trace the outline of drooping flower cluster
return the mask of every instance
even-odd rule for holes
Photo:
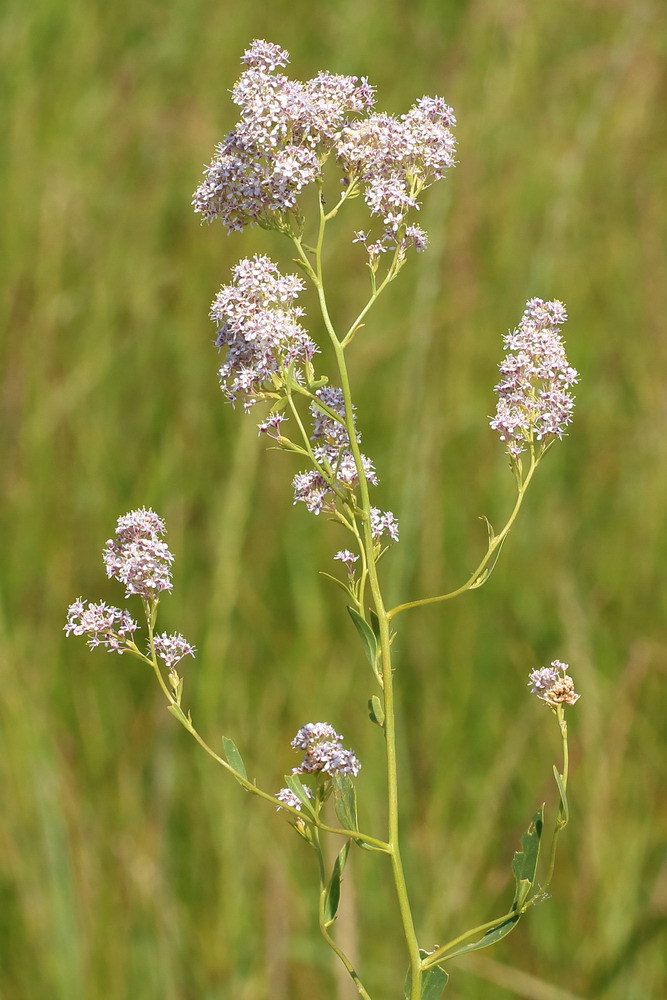
[[[456,123],[452,109],[439,97],[423,97],[402,117],[370,113],[374,103],[374,90],[365,79],[321,72],[303,84],[277,71],[289,62],[289,53],[274,43],[256,39],[241,58],[246,68],[232,91],[233,102],[240,107],[240,121],[217,148],[215,155],[193,197],[193,207],[208,223],[218,218],[230,232],[255,223],[269,227],[276,226],[286,213],[295,212],[298,195],[306,185],[321,178],[324,163],[331,154],[342,171],[344,185],[360,185],[371,214],[382,218],[383,236],[367,247],[372,262],[385,248],[385,243],[424,250],[427,236],[419,227],[409,227],[401,234],[408,212],[419,207],[419,193],[441,177],[454,162],[455,142],[452,129]]]
[[[187,642],[182,635],[177,633],[169,635],[166,632],[154,637],[153,642],[156,653],[163,661],[168,669],[171,670],[175,667],[177,663],[187,655],[194,656],[196,651],[194,647]]]
[[[126,611],[101,602],[97,604],[85,602],[80,598],[69,606],[66,624],[64,628],[66,635],[87,636],[89,649],[102,645],[109,651],[121,654],[127,650],[127,640],[131,641],[138,625]]]
[[[292,770],[294,774],[316,774],[323,773],[330,776],[337,774],[357,776],[361,768],[361,764],[353,752],[342,746],[343,736],[339,734],[328,723],[309,723],[302,727],[297,733],[291,744],[292,748],[305,750],[305,756],[300,765]]]
[[[115,538],[107,541],[103,554],[107,575],[116,579],[126,587],[126,598],[135,593],[147,600],[154,600],[163,591],[172,590],[171,566],[173,555],[165,543],[158,540],[166,531],[164,523],[152,510],[143,508],[133,511],[118,519]]]
[[[529,677],[529,685],[533,694],[553,707],[563,704],[574,705],[580,696],[574,689],[574,683],[568,672],[570,666],[562,661],[554,660],[549,667],[542,668],[532,671]]]
[[[348,118],[368,110],[373,104],[373,90],[365,79],[322,72],[304,84],[275,71],[289,62],[289,54],[277,45],[256,39],[241,58],[246,67],[232,92],[233,101],[240,107],[241,117],[234,129],[217,148],[215,157],[205,172],[205,178],[193,196],[193,207],[208,223],[218,218],[229,231],[240,230],[252,223],[271,225],[276,214],[292,211],[303,187],[321,176],[321,168]]]
[[[511,457],[517,458],[532,440],[546,443],[562,436],[570,422],[575,400],[567,390],[578,382],[578,372],[568,364],[560,328],[567,318],[565,307],[560,301],[546,301],[536,298],[528,301],[518,328],[504,338],[504,345],[508,355],[499,367],[502,379],[495,389],[499,397],[495,416],[490,421],[491,427],[498,431],[501,440],[506,443],[506,451]]]
[[[219,328],[216,345],[227,350],[224,363],[219,370],[220,385],[227,399],[232,403],[241,396],[247,409],[268,391],[275,390],[272,378],[282,378],[288,368],[296,381],[301,378],[304,366],[309,364],[318,349],[298,321],[303,311],[292,304],[305,285],[297,275],[282,275],[274,262],[264,255],[256,255],[240,261],[234,268],[232,284],[222,286],[211,307],[210,316]]]

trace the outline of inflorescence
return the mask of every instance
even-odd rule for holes
[[[305,286],[297,275],[282,275],[273,261],[263,254],[239,261],[233,270],[232,284],[222,286],[211,307],[210,316],[219,328],[215,346],[228,349],[219,373],[221,389],[228,400],[233,403],[241,396],[246,410],[270,392],[288,376],[298,382],[302,381],[304,368],[309,365],[318,348],[298,321],[304,311],[292,304]]]
[[[361,191],[372,216],[382,219],[382,232],[370,245],[365,234],[360,241],[366,245],[371,261],[391,243],[403,251],[411,246],[423,251],[428,239],[419,226],[406,226],[407,214],[419,208],[419,194],[454,165],[455,141],[452,130],[457,122],[451,108],[439,97],[421,97],[403,117],[373,112],[374,88],[363,78],[321,72],[307,82],[294,81],[277,71],[289,63],[289,52],[272,43],[256,39],[241,57],[246,68],[232,91],[232,100],[240,107],[240,120],[220,144],[193,197],[193,207],[208,223],[218,218],[230,233],[256,223],[268,228],[285,228],[289,216],[298,216],[297,199],[304,187],[313,182],[322,183],[324,163],[331,157],[341,174],[341,185],[351,193]]]
[[[574,683],[568,672],[570,666],[562,661],[554,660],[549,666],[532,671],[529,677],[529,684],[532,693],[552,707],[556,707],[562,704],[574,705],[580,696],[574,689]]]
[[[507,356],[500,366],[502,380],[495,388],[499,398],[495,415],[490,422],[492,428],[498,431],[501,441],[506,442],[506,452],[515,459],[536,440],[545,446],[557,438],[561,439],[571,419],[575,399],[567,390],[578,381],[578,372],[568,364],[560,328],[567,318],[565,307],[560,301],[529,300],[518,328],[503,338]]]
[[[340,774],[357,776],[361,768],[361,764],[353,752],[342,747],[343,737],[326,723],[309,723],[302,727],[297,733],[291,744],[292,748],[305,750],[305,756],[300,765],[293,769],[293,774],[313,774],[322,773],[329,776]]]
[[[114,538],[108,540],[103,551],[103,560],[109,577],[117,579],[126,589],[125,596],[138,595],[143,599],[146,608],[155,608],[161,593],[172,589],[171,566],[174,556],[160,538],[166,531],[164,522],[153,510],[143,508],[132,511],[118,519]],[[121,654],[128,651],[139,654],[133,636],[138,627],[127,611],[106,604],[85,602],[80,598],[69,606],[65,631],[67,635],[87,636],[89,648],[104,646],[109,651]],[[162,660],[172,675],[176,664],[186,655],[194,656],[196,650],[179,634],[168,635],[166,631],[152,640],[155,652]],[[149,646],[147,653],[151,659],[152,651]]]

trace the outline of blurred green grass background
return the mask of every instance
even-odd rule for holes
[[[162,606],[163,627],[182,630],[201,652],[186,674],[193,716],[213,744],[230,734],[262,787],[277,788],[292,761],[287,742],[305,720],[328,719],[365,761],[359,785],[365,827],[382,829],[384,784],[380,736],[365,718],[372,682],[338,595],[318,574],[341,542],[335,528],[290,506],[291,459],[266,451],[251,420],[225,406],[217,388],[208,304],[238,257],[261,250],[285,257],[277,238],[255,231],[227,239],[220,227],[200,228],[188,205],[202,165],[235,118],[228,93],[249,40],[263,36],[290,49],[293,74],[302,80],[322,68],[371,77],[380,109],[400,114],[422,93],[442,93],[459,115],[459,167],[428,194],[422,220],[433,242],[378,304],[351,353],[365,445],[382,475],[377,502],[400,516],[403,538],[384,564],[385,586],[396,601],[455,587],[476,563],[484,542],[480,514],[499,524],[512,501],[512,480],[488,422],[503,333],[516,324],[527,296],[560,297],[569,305],[568,350],[582,377],[572,434],[546,460],[491,582],[459,601],[399,618],[398,672],[406,856],[421,939],[435,944],[502,912],[509,898],[509,865],[523,828],[543,797],[554,807],[551,767],[559,748],[554,724],[524,688],[527,671],[556,657],[570,661],[582,698],[572,715],[572,822],[564,838],[552,895],[500,947],[452,964],[451,1000],[651,999],[666,996],[667,885],[665,780],[667,485],[665,6],[650,0],[453,0],[232,3],[204,1],[5,0],[1,17],[2,386],[1,631],[0,997],[4,1000],[342,1000],[352,995],[315,930],[314,859],[284,821],[225,779],[166,713],[154,681],[135,664],[63,639],[65,606],[79,595],[120,603],[122,595],[104,579],[99,553],[119,514],[145,503],[165,515],[176,560],[176,591]],[[339,927],[379,999],[396,997],[405,962],[386,865],[356,852]],[[362,268],[350,268],[349,217],[336,228],[328,262],[334,314],[346,318],[367,290]]]

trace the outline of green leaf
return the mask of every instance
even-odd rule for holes
[[[385,713],[378,695],[373,695],[368,702],[369,716],[370,720],[380,727],[384,728]]]
[[[167,709],[171,714],[175,716],[181,723],[187,726],[188,724],[188,720],[182,710],[178,705],[174,704],[170,704]]]
[[[371,628],[376,639],[378,647],[380,643],[380,630],[379,619],[376,612],[371,608],[369,611],[369,616]]]
[[[324,571],[319,571],[319,575],[327,578],[333,582],[345,592],[348,598],[353,597],[349,587],[336,577]]]
[[[443,961],[467,953],[482,949],[494,944],[510,933],[521,917],[521,913],[515,913],[510,916],[500,924],[494,928],[489,930],[477,941],[447,953]]]
[[[481,515],[479,519],[484,522],[487,530],[488,539],[489,545],[495,538],[495,532],[492,525],[488,519],[485,515]]]
[[[554,776],[559,790],[561,805],[562,820],[560,818],[560,828],[562,829],[569,822],[569,807],[565,788],[562,777],[555,764],[553,767]]]
[[[316,819],[316,814],[315,809],[301,781],[296,775],[291,774],[285,776],[285,781],[288,788],[294,793],[301,803],[304,808]]]
[[[375,634],[372,629],[361,615],[349,605],[347,609],[362,641],[367,658],[380,684],[382,684],[381,676],[379,672],[377,663],[378,655],[378,645]]]
[[[347,859],[350,843],[348,839],[339,853],[334,864],[331,877],[327,886],[324,909],[325,926],[329,927],[333,922],[336,916],[339,904],[342,875]]]
[[[518,910],[523,906],[535,880],[537,866],[539,858],[540,843],[543,827],[544,804],[535,814],[528,829],[523,835],[521,841],[521,851],[515,853],[512,865],[512,871],[516,882],[515,897],[512,906],[512,910]]]
[[[225,757],[230,765],[239,775],[247,780],[247,772],[242,758],[237,748],[231,739],[223,736],[223,744]]]
[[[437,1000],[442,994],[447,984],[449,977],[447,973],[441,968],[435,966],[426,970],[423,974],[421,988],[421,996],[420,1000]],[[412,970],[408,968],[404,988],[404,994],[405,1000],[410,1000],[410,996],[412,983]],[[428,957],[428,953],[420,949],[420,955],[422,959]]]
[[[336,814],[343,828],[354,831],[358,831],[356,792],[353,782],[349,776],[340,774],[335,774],[332,779],[332,784],[334,796],[334,801]]]

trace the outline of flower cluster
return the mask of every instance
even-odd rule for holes
[[[361,764],[353,752],[342,747],[343,736],[339,734],[328,723],[309,723],[300,729],[291,743],[292,749],[305,749],[305,756],[300,765],[292,770],[294,774],[317,774],[322,773],[329,776],[340,774],[355,776],[360,772]]]
[[[422,190],[444,176],[446,170],[454,164],[455,139],[451,130],[456,123],[453,111],[441,98],[423,97],[404,115],[398,118],[385,114],[375,114],[346,126],[337,147],[337,156],[346,176],[357,181],[364,187],[364,198],[372,214],[381,217],[386,235],[396,234],[410,210],[419,208],[418,196]],[[425,247],[425,235],[421,229],[414,227],[418,231],[410,234],[419,250]]]
[[[391,511],[383,512],[375,507],[370,507],[370,516],[371,532],[374,539],[379,540],[386,534],[395,542],[399,542],[399,535],[398,522]]]
[[[116,579],[126,587],[126,597],[136,593],[146,600],[154,600],[163,591],[172,589],[171,566],[173,555],[159,537],[165,533],[165,523],[151,510],[140,508],[118,519],[115,539],[108,539],[103,553],[103,557],[108,577]]]
[[[127,650],[127,641],[132,641],[134,633],[138,626],[126,611],[108,605],[103,602],[96,604],[85,602],[80,598],[69,606],[66,624],[64,630],[67,636],[73,635],[78,636],[87,635],[89,649],[102,645],[110,651],[121,654]]]
[[[354,577],[354,564],[360,559],[359,555],[355,555],[349,549],[339,550],[332,559],[341,561],[346,566],[350,577]]]
[[[289,54],[277,45],[256,39],[242,57],[245,69],[232,92],[233,102],[239,106],[241,117],[233,130],[217,148],[216,153],[193,197],[193,207],[208,223],[218,218],[230,232],[254,223],[271,226],[278,214],[293,211],[302,188],[320,177],[323,163],[330,153],[348,117],[367,111],[373,104],[373,90],[365,79],[322,72],[303,84],[275,71],[289,62]]]
[[[275,797],[286,805],[290,806],[298,811],[302,811],[302,802],[291,789],[284,787],[279,790],[275,795]],[[312,799],[313,795],[312,791],[305,784],[303,787],[308,798]],[[280,811],[281,807],[277,807],[277,811]]]
[[[419,208],[419,193],[441,177],[454,162],[455,142],[452,129],[456,123],[452,109],[439,97],[423,97],[402,117],[371,113],[375,94],[366,79],[323,72],[302,84],[277,71],[289,62],[289,53],[274,43],[256,39],[242,57],[245,69],[232,92],[233,101],[240,107],[240,120],[219,146],[193,197],[193,207],[208,223],[218,218],[230,233],[255,223],[268,227],[282,227],[285,214],[295,212],[298,195],[307,184],[321,179],[324,162],[332,154],[343,174],[344,185],[361,187],[371,214],[382,218],[383,237],[367,247],[372,262],[386,248],[385,243],[422,250],[426,245],[426,234],[418,227],[409,227],[401,234],[408,211]]]
[[[578,381],[578,372],[568,364],[559,328],[567,319],[565,307],[560,301],[546,301],[536,298],[529,300],[518,328],[504,338],[504,345],[508,353],[500,366],[502,380],[495,388],[499,398],[495,415],[490,422],[491,427],[499,432],[500,439],[505,442],[507,453],[514,458],[518,457],[532,440],[548,443],[556,438],[561,438],[570,422],[575,400],[567,390]]]
[[[342,390],[334,387],[325,387],[318,390],[316,394],[321,406],[311,402],[310,410],[313,421],[311,440],[317,443],[312,452],[319,468],[295,475],[293,480],[294,503],[303,502],[311,513],[318,514],[323,510],[334,510],[337,486],[352,491],[358,483],[358,473],[345,423],[345,406]],[[377,486],[378,479],[371,459],[361,455],[366,481]]]
[[[574,705],[581,695],[575,693],[573,679],[568,675],[569,666],[561,661],[554,660],[549,667],[542,668],[532,671],[529,677],[529,685],[533,694],[553,707],[563,704]]]
[[[274,262],[264,254],[241,260],[234,268],[232,284],[222,286],[211,307],[210,316],[219,328],[216,345],[227,350],[224,363],[219,370],[220,385],[225,396],[232,404],[240,395],[247,409],[263,397],[263,393],[275,388],[274,379],[283,379],[288,369],[295,380],[302,377],[303,367],[309,364],[318,349],[298,321],[303,312],[292,304],[305,285],[296,275],[282,275]]]
[[[172,634],[162,633],[162,635],[155,636],[153,640],[154,647],[157,654],[163,661],[168,669],[172,670],[178,662],[187,655],[194,656],[196,651],[195,648],[188,643],[181,634]]]

